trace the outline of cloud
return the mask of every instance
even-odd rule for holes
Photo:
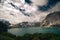
[[[60,11],[60,3],[59,1],[56,5],[49,10],[48,11],[52,12],[56,11]]]
[[[44,11],[40,11],[42,10],[39,11],[37,8],[39,7],[37,7],[38,5],[42,6],[46,4],[47,2],[47,0],[40,0],[39,4],[37,0],[30,0],[33,2],[32,5],[30,5],[27,3],[25,3],[24,0],[22,1],[23,0],[19,0],[21,1],[19,2],[16,0],[16,2],[11,2],[15,5],[12,6],[16,5],[18,8],[18,9],[21,8],[21,11],[17,10],[17,8],[12,7],[10,4],[7,3],[12,1],[5,1],[5,4],[4,2],[3,6],[0,7],[0,18],[5,19],[9,21],[11,22],[9,23],[13,23],[13,24],[25,21],[32,22],[40,22],[51,12],[56,10],[60,10],[60,5],[59,7],[60,4],[58,3],[59,4],[55,4],[57,5],[53,7],[47,11],[48,10]],[[37,3],[37,4],[36,5],[36,3]],[[26,17],[26,15],[27,15],[27,16]],[[29,15],[29,16],[28,17],[28,15]]]
[[[32,4],[43,6],[41,5],[45,5],[47,2],[47,0],[30,0],[34,3]]]
[[[60,0],[48,0],[47,4],[42,6],[39,5],[38,8],[38,10],[42,11],[46,11],[50,9],[55,6],[59,1],[60,3]]]

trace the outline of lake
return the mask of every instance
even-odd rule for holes
[[[31,34],[36,33],[51,33],[60,34],[60,29],[56,27],[50,28],[46,28],[42,27],[44,28],[40,27],[27,27],[25,28],[14,28],[8,29],[8,32],[13,34],[17,36],[22,36],[27,33]]]

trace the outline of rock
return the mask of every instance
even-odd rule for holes
[[[16,24],[10,27],[13,28],[20,28],[23,27],[21,28],[30,27],[39,27],[40,26],[40,22],[24,22]]]
[[[56,12],[51,13],[47,15],[45,19],[41,22],[41,26],[45,26],[49,27],[55,25],[60,25],[60,11],[56,11]]]
[[[10,25],[9,21],[2,19],[0,19],[0,32],[7,32]]]

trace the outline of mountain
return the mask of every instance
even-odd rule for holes
[[[51,13],[47,15],[45,19],[41,22],[41,26],[48,26],[46,27],[55,26],[60,26],[60,11],[56,11],[56,12]]]
[[[0,32],[7,32],[9,27],[10,27],[10,25],[9,21],[7,21],[3,19],[4,20],[0,19]]]
[[[10,26],[10,28],[15,28],[26,27],[39,27],[40,26],[40,22],[23,22],[21,23],[20,23]]]

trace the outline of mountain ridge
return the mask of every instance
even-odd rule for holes
[[[60,25],[60,11],[56,11],[56,12],[51,13],[47,15],[45,19],[41,22],[41,26],[48,26],[49,27],[55,25]]]

